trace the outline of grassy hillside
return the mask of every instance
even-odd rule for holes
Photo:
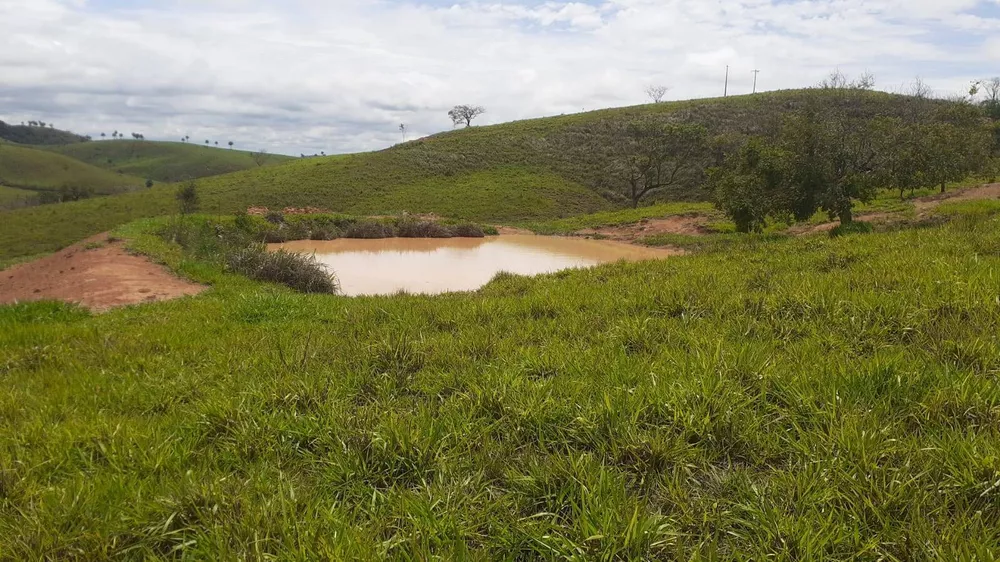
[[[36,126],[26,126],[7,124],[0,120],[0,139],[27,145],[60,145],[85,142],[89,139],[70,132],[52,128]]]
[[[766,134],[776,128],[787,111],[809,102],[838,106],[860,118],[876,114],[913,116],[947,103],[874,92],[849,95],[839,91],[806,90],[630,107],[451,131],[375,153],[297,160],[198,181],[205,210],[228,213],[257,204],[279,209],[286,206],[316,206],[339,212],[431,212],[479,221],[498,221],[552,219],[623,206],[624,201],[607,182],[609,124],[644,116],[665,120],[701,123],[718,135]],[[0,228],[0,258],[55,249],[135,218],[173,212],[175,206],[170,191],[155,188],[151,191],[44,210],[27,210],[10,213]],[[660,201],[704,201],[709,195],[693,185],[662,194]],[[93,150],[116,142],[93,143],[73,150]],[[39,229],[38,225],[55,223],[60,227]]]
[[[110,194],[119,193],[144,186],[144,180],[135,176],[123,175],[95,167],[66,156],[35,148],[4,143],[0,148],[0,185],[40,191],[51,191],[66,187],[75,187],[91,190],[96,194]]]
[[[175,142],[123,141],[105,141],[55,147],[52,150],[101,168],[162,182],[175,182],[229,173],[258,167],[248,152]],[[282,155],[269,155],[264,165],[271,165],[291,159]]]
[[[1000,303],[996,298],[1000,227],[997,204],[975,203],[983,210],[938,227],[831,239],[827,236],[736,244],[728,251],[648,263],[611,265],[535,278],[502,275],[477,294],[349,298],[301,295],[231,276],[181,255],[176,247],[129,228],[135,245],[215,288],[196,299],[119,310],[99,317],[51,303],[0,307],[0,467],[0,551],[13,560],[59,559],[496,560],[995,560],[1000,553],[1000,385]]]
[[[0,210],[9,207],[24,204],[34,200],[37,195],[35,191],[21,189],[0,185]]]

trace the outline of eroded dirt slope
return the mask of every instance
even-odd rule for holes
[[[0,304],[39,300],[59,300],[76,303],[98,312],[121,306],[166,300],[201,293],[206,287],[178,278],[164,267],[153,263],[142,257],[128,254],[119,242],[109,242],[107,234],[100,234],[47,257],[0,271]]]

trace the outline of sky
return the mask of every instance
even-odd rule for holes
[[[407,140],[453,128],[446,112],[456,104],[482,105],[488,110],[476,123],[486,124],[646,102],[647,85],[668,85],[667,100],[722,96],[727,64],[730,68],[729,94],[750,93],[757,68],[760,91],[813,86],[836,68],[850,76],[874,72],[879,90],[902,91],[918,76],[941,96],[965,93],[974,79],[1000,75],[1000,0],[589,0],[585,1],[335,0],[0,0],[0,120],[16,123],[39,119],[82,134],[143,133],[147,139],[234,142],[237,148],[289,154],[340,153],[380,149],[401,141],[400,124],[407,125]]]

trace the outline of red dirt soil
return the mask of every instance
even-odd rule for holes
[[[96,312],[102,312],[116,307],[167,300],[200,293],[208,288],[176,277],[164,267],[150,262],[145,258],[128,254],[119,242],[108,242],[108,234],[100,234],[47,257],[0,271],[0,304],[42,300],[60,300],[79,304]]]

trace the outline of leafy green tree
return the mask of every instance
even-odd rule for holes
[[[457,126],[464,123],[466,127],[470,127],[473,120],[487,111],[483,106],[458,105],[448,112],[448,116],[452,119],[453,125]]]
[[[761,231],[768,216],[774,213],[779,204],[785,184],[786,174],[785,166],[786,160],[785,155],[773,144],[759,137],[751,139],[736,152],[731,154],[721,166],[709,170],[709,184],[712,188],[717,206],[735,222],[739,232]]]
[[[197,212],[200,200],[197,189],[196,183],[192,181],[186,184],[178,190],[176,197],[179,207],[180,215],[188,215]]]
[[[853,222],[853,205],[855,200],[866,202],[874,198],[877,193],[876,171],[881,152],[876,141],[879,128],[877,120],[862,122],[852,119],[842,110],[808,108],[799,114],[788,118],[782,130],[780,144],[787,154],[786,210],[791,211],[797,219],[804,220],[819,210],[827,212],[833,218],[839,218],[843,224]]]
[[[704,155],[708,149],[709,142],[707,130],[699,125],[667,124],[648,119],[635,121],[619,126],[612,136],[612,148],[613,157],[610,171],[614,181],[625,187],[625,194],[635,208],[648,195],[667,188],[701,183],[704,175]]]

